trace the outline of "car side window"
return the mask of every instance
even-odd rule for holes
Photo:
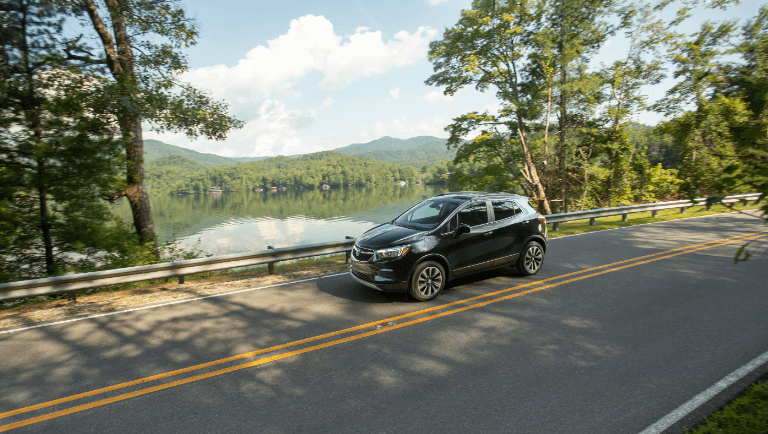
[[[505,219],[522,213],[522,210],[516,205],[514,201],[510,200],[492,200],[492,207],[494,212],[495,220],[497,221]]]
[[[458,213],[458,222],[457,226],[461,224],[466,224],[470,227],[488,223],[488,216],[487,207],[485,202],[472,202]]]

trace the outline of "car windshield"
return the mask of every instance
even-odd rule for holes
[[[436,228],[441,223],[457,208],[465,201],[458,201],[445,198],[433,198],[420,203],[397,218],[394,222],[396,225],[421,230],[431,230]]]

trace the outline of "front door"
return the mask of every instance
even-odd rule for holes
[[[494,233],[490,223],[488,203],[484,201],[473,201],[459,211],[453,218],[450,226],[453,230],[461,224],[470,225],[470,233],[460,235],[452,240],[448,255],[448,259],[452,269],[456,275],[475,271],[492,265],[493,259]]]

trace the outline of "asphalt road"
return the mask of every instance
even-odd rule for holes
[[[733,255],[745,241],[731,238],[768,230],[759,219],[733,214],[673,221],[552,239],[541,271],[536,277],[522,278],[508,271],[489,272],[456,281],[433,303],[416,303],[404,296],[379,293],[358,284],[345,274],[171,305],[19,331],[0,330],[0,431],[47,433],[119,432],[186,433],[317,433],[637,433],[768,349],[768,237],[753,239],[749,248],[757,254],[748,261],[734,265]],[[678,432],[737,392],[737,383],[667,431]],[[743,382],[768,371],[763,365]]]

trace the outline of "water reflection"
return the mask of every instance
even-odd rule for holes
[[[151,198],[154,223],[161,242],[174,242],[182,248],[197,248],[207,253],[219,255],[266,249],[268,245],[282,247],[343,240],[345,236],[357,237],[371,227],[390,220],[421,200],[446,190],[437,186],[375,186],[377,187],[323,190],[295,190],[284,192],[235,192],[213,195],[160,196]],[[114,211],[128,222],[132,221],[128,203],[115,204]]]

